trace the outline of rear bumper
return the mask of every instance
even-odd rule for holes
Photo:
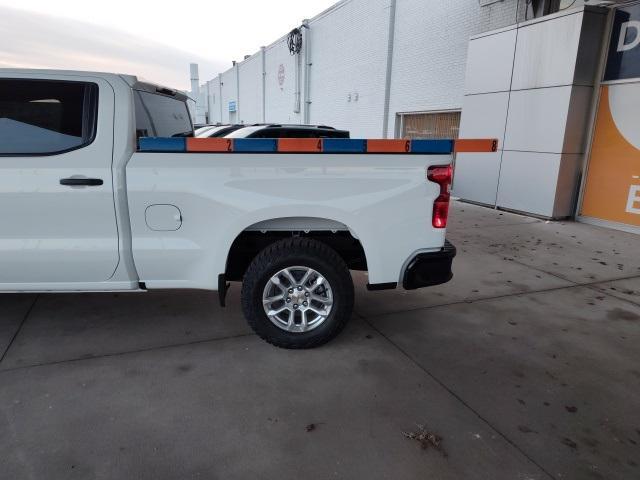
[[[453,259],[456,254],[456,247],[445,239],[445,246],[439,251],[435,252],[419,253],[410,261],[403,275],[403,288],[409,290],[436,285],[448,282],[453,276],[451,268]]]

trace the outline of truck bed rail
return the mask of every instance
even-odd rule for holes
[[[342,153],[427,154],[441,155],[456,152],[496,152],[499,142],[495,139],[439,139],[435,140],[375,139],[312,138],[308,139],[293,138],[271,139],[196,138],[174,137],[169,138],[155,137],[144,137],[139,139],[139,152],[146,152],[237,153]]]

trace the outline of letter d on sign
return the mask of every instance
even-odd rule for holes
[[[617,48],[617,52],[626,51],[634,48],[640,44],[640,21],[634,20],[622,23],[621,26]],[[635,35],[633,39],[630,43],[625,43],[627,35],[627,31],[632,27],[635,31]]]
[[[640,185],[630,185],[629,193],[626,208],[626,212],[636,214],[640,214]],[[635,207],[635,204],[638,204],[638,207]]]

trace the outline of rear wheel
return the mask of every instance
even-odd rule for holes
[[[353,309],[353,283],[346,265],[342,259],[335,251],[324,244],[315,240],[298,237],[279,241],[266,248],[255,257],[244,276],[242,291],[242,304],[245,317],[252,328],[261,338],[274,345],[285,348],[312,348],[327,342],[339,333],[350,317]]]

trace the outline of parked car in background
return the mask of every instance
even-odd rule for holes
[[[349,138],[351,134],[347,130],[338,130],[333,127],[321,125],[277,124],[265,124],[263,125],[253,125],[238,129],[231,133],[223,136],[227,138]]]
[[[223,125],[210,125],[197,129],[194,133],[195,137],[203,138],[222,137],[246,126],[245,125],[237,124],[232,125],[228,124]]]
[[[196,136],[200,133],[202,133],[216,126],[217,125],[207,125],[209,124],[202,125],[198,125],[194,124],[194,136]]]

